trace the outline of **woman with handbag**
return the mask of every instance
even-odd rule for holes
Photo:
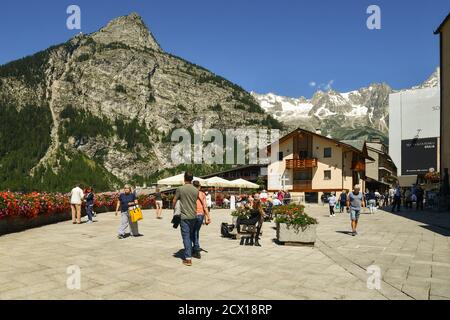
[[[134,192],[132,192],[131,186],[125,184],[124,188],[124,192],[120,194],[117,202],[116,211],[115,215],[117,216],[120,208],[121,214],[121,224],[118,231],[118,239],[125,239],[125,232],[129,225],[130,226],[131,236],[136,237],[142,236],[138,231],[138,226],[137,222],[132,222],[129,212],[130,207],[138,205],[138,201],[136,196]]]
[[[206,225],[209,225],[211,222],[210,216],[206,200],[206,194],[201,190],[201,186],[200,182],[196,180],[197,181],[193,181],[193,185],[199,190],[196,206],[197,219],[195,224],[194,231],[194,238],[193,257],[199,259],[201,258],[201,248],[199,242],[199,235],[201,227],[204,221]]]

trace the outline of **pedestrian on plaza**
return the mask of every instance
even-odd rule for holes
[[[159,188],[156,189],[155,197],[156,215],[156,219],[162,219],[162,215],[163,205],[162,195]]]
[[[206,199],[207,203],[208,211],[211,211],[212,205],[212,200],[211,195],[208,191],[204,194],[206,194]]]
[[[360,187],[359,185],[355,185],[353,191],[348,195],[347,206],[350,207],[351,226],[352,230],[352,236],[356,236],[357,234],[357,228],[360,214],[363,207],[365,207],[365,203],[364,194],[360,191]]]
[[[137,237],[142,236],[138,231],[138,222],[132,222],[129,212],[130,207],[138,205],[138,201],[136,195],[132,190],[131,185],[124,185],[124,191],[119,196],[117,202],[115,215],[118,216],[119,210],[120,208],[121,216],[121,223],[118,232],[118,239],[123,239],[126,237],[125,234],[126,229],[130,226],[130,235],[133,237]]]
[[[239,233],[241,225],[256,225],[257,227],[256,233],[252,239],[251,237],[251,242],[256,246],[261,246],[261,244],[259,243],[262,225],[263,225],[264,221],[265,214],[260,201],[259,198],[255,198],[252,207],[249,207],[250,211],[250,217],[237,217],[236,228]],[[279,201],[279,198],[274,198],[273,201]],[[243,244],[243,238],[241,238],[241,244]]]
[[[335,214],[334,209],[337,201],[336,197],[334,193],[333,194],[332,192],[328,198],[329,209],[330,213],[330,217],[335,217]]]
[[[391,187],[388,192],[388,206],[390,206],[394,204],[394,199],[396,191],[396,189]]]
[[[230,208],[233,212],[236,208],[236,197],[234,194],[230,196]]]
[[[277,195],[279,201],[282,203],[283,203],[284,199],[284,191],[280,190],[278,193],[278,197]]]
[[[397,185],[393,190],[395,191],[393,191],[392,210],[392,214],[397,208],[397,212],[400,212],[401,198],[402,194],[401,189],[399,185]]]
[[[195,240],[195,228],[197,220],[197,201],[199,193],[198,189],[192,185],[193,178],[193,174],[187,171],[184,175],[184,185],[177,189],[173,202],[173,206],[175,207],[177,201],[180,200],[181,221],[180,226],[184,249],[183,265],[187,266],[192,266],[192,251]]]
[[[404,205],[406,209],[412,209],[412,194],[410,189],[406,189],[405,193],[404,194]]]
[[[200,234],[200,230],[203,224],[208,225],[211,223],[211,220],[206,201],[206,197],[205,193],[201,189],[201,185],[199,181],[193,181],[193,186],[198,189],[198,196],[196,204],[196,221],[194,229],[194,240],[193,251],[192,255],[194,258],[201,259],[201,252],[202,250],[200,246],[199,240]]]
[[[287,192],[286,190],[284,198],[284,203],[285,205],[289,205],[291,201],[291,195],[288,190]]]
[[[422,210],[423,212],[424,206],[424,191],[422,187],[420,186],[419,185],[416,191],[417,202],[416,209],[418,210]]]
[[[260,198],[262,203],[266,203],[268,198],[268,195],[266,190],[263,190],[260,195]]]
[[[376,196],[374,192],[373,191],[369,191],[366,198],[368,202],[368,206],[370,211],[370,214],[374,214],[376,209]]]
[[[326,203],[328,198],[326,193],[323,193],[321,197],[321,198],[322,205],[326,205],[324,204]]]
[[[86,213],[88,218],[87,223],[89,224],[94,222],[93,217],[94,200],[95,196],[92,187],[88,187],[86,188],[85,199],[86,203],[85,204]]]
[[[75,187],[71,190],[70,195],[70,201],[72,217],[72,223],[75,224],[81,224],[81,207],[84,197],[84,193],[82,189],[80,187],[78,182]]]
[[[340,205],[340,213],[343,213],[345,207],[347,208],[347,212],[348,212],[347,201],[347,191],[345,190],[344,189],[340,195],[339,199]]]

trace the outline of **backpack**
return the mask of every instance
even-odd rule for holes
[[[234,227],[234,226],[232,223],[231,225],[225,222],[221,224],[221,235],[226,238],[230,238],[232,237],[230,233],[231,232],[233,231]]]

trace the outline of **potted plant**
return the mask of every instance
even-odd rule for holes
[[[245,206],[240,206],[242,207],[239,207],[231,213],[232,218],[232,222],[235,226],[236,225],[238,217],[245,218],[249,218],[251,213],[251,209]]]
[[[314,244],[316,240],[316,227],[319,221],[307,215],[304,211],[305,207],[303,205],[293,204],[289,205],[274,207],[273,211],[277,228],[277,240],[280,242],[290,242],[308,244]]]

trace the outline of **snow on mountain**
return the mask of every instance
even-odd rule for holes
[[[279,96],[273,93],[265,94],[252,93],[263,109],[280,121],[293,128],[301,126],[313,130],[319,128],[325,133],[337,138],[346,138],[350,134],[353,138],[356,132],[362,131],[363,136],[372,135],[378,135],[386,138],[388,131],[389,109],[389,94],[397,92],[385,83],[374,83],[369,86],[348,92],[340,93],[331,89],[325,92],[320,90],[315,93],[311,99],[303,97],[295,98]],[[439,86],[440,82],[439,75],[439,67],[425,82],[417,86],[406,90],[427,88]]]

